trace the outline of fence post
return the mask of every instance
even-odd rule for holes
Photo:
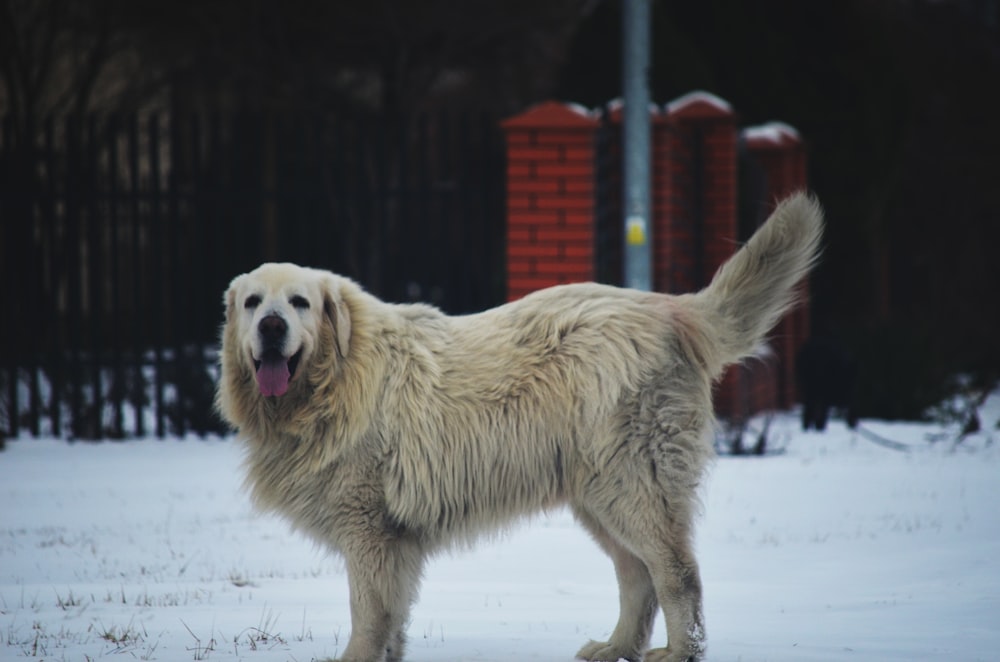
[[[594,259],[595,219],[594,185],[595,139],[598,122],[589,112],[578,107],[555,102],[546,102],[502,123],[507,143],[507,300],[514,300],[536,290],[556,284],[594,280],[595,272]]]
[[[655,234],[669,237],[661,251],[667,256],[670,272],[670,289],[677,292],[698,290],[707,284],[716,270],[737,248],[738,229],[737,216],[737,116],[728,102],[706,92],[696,91],[683,96],[665,105],[670,137],[669,159],[673,166],[674,193],[664,213],[658,214]],[[717,414],[732,421],[744,421],[752,409],[748,377],[740,366],[734,366],[726,372],[716,392],[715,401]]]
[[[693,92],[666,104],[666,116],[674,139],[672,145],[677,176],[686,179],[687,186],[678,186],[673,217],[693,216],[694,226],[700,226],[701,240],[695,248],[702,263],[694,281],[681,284],[682,289],[699,289],[706,284],[714,272],[735,250],[734,240],[737,236],[737,116],[727,101],[705,92]]]
[[[763,125],[745,128],[742,132],[741,138],[749,156],[755,159],[764,172],[766,181],[761,202],[770,213],[778,201],[792,193],[807,188],[807,175],[805,146],[798,132],[792,127],[784,123],[775,122]],[[798,296],[800,305],[783,318],[772,337],[772,344],[777,355],[778,364],[777,407],[790,408],[796,401],[796,382],[794,368],[796,354],[809,335],[808,281],[800,283]]]
[[[672,142],[674,138],[669,118],[661,111],[652,117],[652,211],[651,222],[653,226],[653,289],[660,292],[677,293],[681,291],[673,275],[685,263],[693,265],[692,247],[693,237],[682,232],[676,217],[671,215],[671,202],[677,193],[675,178],[676,162],[676,149]]]

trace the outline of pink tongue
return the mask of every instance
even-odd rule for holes
[[[262,361],[257,373],[257,379],[261,393],[265,396],[282,396],[288,389],[290,374],[288,368],[287,361],[283,358],[278,359],[266,359]]]

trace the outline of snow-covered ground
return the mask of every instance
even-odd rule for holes
[[[778,417],[771,435],[786,452],[766,457],[719,458],[704,491],[705,512],[698,535],[711,660],[1000,660],[1000,442],[1000,398],[994,396],[983,410],[984,430],[955,447],[948,441],[928,442],[934,426],[864,423],[870,429],[914,447],[909,453],[878,446],[835,423],[825,434],[800,432],[793,416]],[[346,579],[341,563],[290,531],[281,520],[253,514],[240,487],[240,447],[233,441],[181,440],[91,444],[26,439],[11,441],[0,455],[0,659],[90,660],[120,654],[127,659],[305,661],[338,655],[350,633]],[[606,638],[617,617],[617,594],[610,563],[564,511],[539,516],[496,540],[485,541],[473,551],[438,558],[430,565],[409,629],[409,661],[568,661],[588,638]],[[659,617],[654,637],[661,646],[666,634]]]

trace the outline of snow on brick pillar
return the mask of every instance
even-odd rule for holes
[[[797,130],[786,124],[776,122],[746,129],[742,132],[742,140],[748,153],[759,165],[765,176],[766,185],[762,197],[762,203],[767,205],[765,217],[772,211],[777,202],[792,193],[807,188],[807,173],[805,148]],[[794,365],[796,354],[809,334],[808,281],[799,286],[800,305],[784,317],[772,334],[769,342],[776,355],[778,365],[776,407],[788,409],[796,402],[796,383]]]
[[[654,149],[654,156],[666,162],[654,164],[657,170],[670,172],[670,192],[654,215],[654,238],[662,237],[665,244],[657,246],[657,256],[664,261],[657,266],[658,279],[665,281],[666,288],[673,292],[694,291],[706,285],[720,265],[734,252],[738,235],[737,212],[737,117],[729,103],[707,92],[691,92],[666,105],[666,131],[668,146],[661,151]],[[748,383],[739,366],[727,371],[716,391],[715,404],[718,415],[731,420],[743,420],[750,409]]]
[[[536,290],[558,284],[594,280],[595,203],[594,190],[595,135],[599,123],[589,112],[576,106],[554,102],[546,102],[503,122],[507,146],[507,300],[514,300]]]

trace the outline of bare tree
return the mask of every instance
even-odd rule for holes
[[[507,114],[548,95],[577,25],[592,11],[598,0],[425,0],[374,0],[362,3],[315,0],[206,0],[196,3],[167,3],[160,0],[0,0],[0,112],[11,119],[20,134],[49,114],[134,109],[154,102],[179,108],[282,109],[332,110],[346,108],[397,115],[437,105],[495,107],[497,114]]]
[[[596,0],[429,0],[417,3],[406,0],[377,0],[362,3],[295,0],[279,3],[262,0],[214,0],[188,5],[167,4],[156,0],[133,0],[119,4],[122,19],[137,36],[144,59],[170,71],[175,101],[181,105],[218,104],[241,108],[306,108],[327,110],[347,107],[396,114],[442,103],[489,105],[504,113],[547,95],[576,26],[592,9]]]
[[[54,114],[78,113],[100,109],[112,109],[137,98],[156,86],[147,83],[151,76],[143,73],[129,34],[123,30],[115,5],[111,0],[0,0],[0,111],[13,123],[16,135],[24,136],[30,127],[37,127],[42,119]]]

